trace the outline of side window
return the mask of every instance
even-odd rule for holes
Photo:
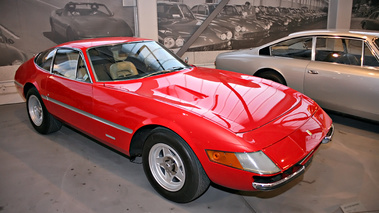
[[[365,44],[364,49],[364,56],[363,63],[364,61],[363,65],[366,66],[370,66],[379,67],[379,63],[375,56],[373,55],[371,51],[368,47],[367,44]]]
[[[53,65],[53,74],[59,75],[71,79],[75,79],[76,77],[76,71],[78,66],[79,52],[75,50],[69,49],[59,49],[57,51]]]
[[[191,8],[192,13],[197,14],[198,12],[198,7],[200,6],[193,6],[195,7]]]
[[[369,19],[378,20],[379,20],[379,15],[378,17],[379,13],[377,12],[373,13],[372,15],[370,15]]]
[[[354,65],[361,66],[362,44],[362,40],[355,39],[339,38],[334,38],[318,37],[316,43],[316,55],[315,60],[318,61],[337,63],[341,64]]]
[[[50,72],[51,64],[54,56],[55,50],[56,49],[51,49],[47,50],[38,54],[35,59],[35,62],[38,66],[47,71]]]
[[[78,66],[76,76],[76,80],[86,82],[90,82],[90,79],[86,68],[85,63],[82,57],[80,56],[79,55],[79,59]]]
[[[210,15],[206,13],[208,12],[207,11],[205,6],[199,6],[198,13],[204,15]]]
[[[290,58],[302,59],[311,60],[312,46],[312,37],[304,37],[300,38],[290,39],[271,46],[271,56],[289,57]]]

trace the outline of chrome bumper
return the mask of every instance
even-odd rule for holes
[[[329,143],[332,139],[334,132],[334,125],[331,125],[331,126],[327,134],[323,140],[322,141],[323,144]]]
[[[255,189],[263,191],[272,190],[281,186],[301,175],[305,170],[306,166],[309,165],[312,159],[310,159],[296,171],[284,178],[274,182],[266,183],[257,182],[253,182],[252,185]],[[334,125],[331,125],[331,126],[327,134],[324,138],[321,143],[326,144],[324,143],[329,143],[332,139],[334,132]],[[310,153],[300,162],[297,164],[302,164],[309,156],[313,154],[313,151]]]
[[[281,186],[285,184],[295,178],[301,175],[305,170],[305,166],[301,166],[297,171],[286,177],[278,181],[270,183],[263,183],[253,182],[252,185],[255,189],[263,191],[272,190]]]

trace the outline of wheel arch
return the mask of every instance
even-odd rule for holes
[[[288,85],[286,80],[285,79],[283,74],[279,71],[275,69],[271,68],[262,68],[258,70],[254,73],[254,76],[259,77],[260,77],[261,74],[267,72],[269,72],[275,74],[283,80],[284,84],[285,85],[287,86]]]
[[[195,153],[195,155],[197,155],[195,150],[193,146],[191,146],[188,140],[190,140],[188,135],[186,135],[183,129],[175,125],[169,127],[158,122],[154,124],[149,124],[141,127],[137,129],[133,135],[129,145],[129,156],[132,157],[138,157],[142,155],[143,148],[146,140],[147,138],[154,129],[159,128],[164,128],[170,131],[171,131],[183,139],[187,144]]]
[[[36,88],[38,92],[38,89],[34,84],[30,83],[26,83],[23,88],[23,95],[26,99],[28,97],[26,97],[29,90],[33,88]]]
[[[150,124],[152,125],[148,125],[140,127],[134,134],[132,137],[129,147],[129,153],[130,157],[137,157],[142,155],[143,147],[145,142],[151,131],[158,127],[161,127],[168,128],[160,125],[156,125]]]

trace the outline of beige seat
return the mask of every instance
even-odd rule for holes
[[[134,75],[138,75],[138,72],[134,64],[130,62],[126,61],[121,61],[123,62],[117,62],[111,65],[110,68],[110,73],[111,77],[113,80],[130,76]]]

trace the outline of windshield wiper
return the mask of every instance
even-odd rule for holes
[[[149,73],[149,74],[142,77],[143,78],[149,77],[155,75],[167,73],[176,71],[184,69],[186,67],[173,67],[172,69],[166,70],[162,70],[151,73]]]

